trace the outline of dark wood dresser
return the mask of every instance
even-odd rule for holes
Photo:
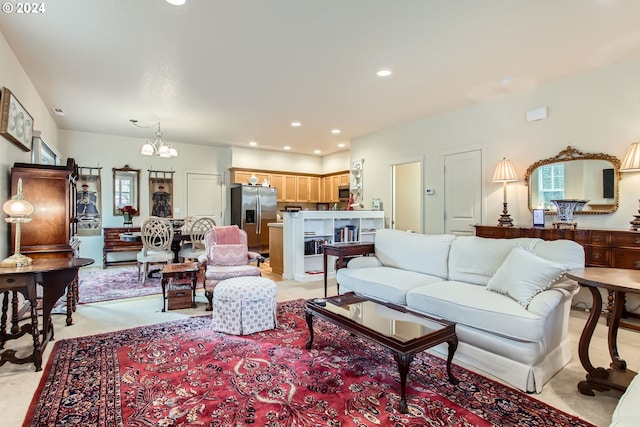
[[[140,232],[140,227],[134,227],[130,228],[124,227],[111,227],[107,228],[103,228],[103,268],[115,265],[136,263],[136,253],[142,249],[142,243],[139,241],[124,241],[120,239],[120,234],[127,232]],[[131,259],[115,260],[109,260],[108,253],[131,253]]]
[[[476,225],[476,236],[492,238],[504,238],[535,237],[547,240],[554,240],[561,239],[572,240],[583,246],[585,250],[585,266],[608,267],[634,269],[640,269],[640,232],[620,230],[588,229],[565,229],[522,227],[508,227]]]

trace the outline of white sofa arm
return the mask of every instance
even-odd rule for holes
[[[638,415],[637,408],[640,401],[640,376],[636,375],[629,385],[625,393],[621,397],[613,413],[610,427],[628,427],[637,426]]]
[[[376,256],[362,256],[360,257],[356,257],[349,261],[347,265],[348,268],[363,268],[378,267],[383,265]]]

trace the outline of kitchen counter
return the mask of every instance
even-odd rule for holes
[[[283,251],[283,222],[276,222],[274,223],[268,223],[269,231],[269,263],[273,274],[282,275],[284,270]]]

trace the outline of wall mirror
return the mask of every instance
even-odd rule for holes
[[[122,168],[113,168],[113,194],[114,206],[113,215],[122,215],[121,209],[126,206],[131,206],[139,213],[139,208],[140,204],[139,199],[139,186],[140,170],[131,168],[127,164]]]
[[[581,152],[569,146],[554,157],[538,161],[529,167],[525,175],[525,181],[528,188],[528,210],[543,208],[546,214],[552,215],[557,213],[551,199],[576,199],[582,201],[575,210],[573,214],[605,214],[615,212],[618,207],[618,202],[620,171],[620,160],[614,156],[601,153],[595,154]]]

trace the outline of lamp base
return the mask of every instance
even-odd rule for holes
[[[27,266],[33,264],[33,259],[19,253],[12,255],[4,260],[0,261],[0,268],[9,268]]]
[[[503,204],[503,212],[498,220],[498,226],[505,227],[513,227],[513,220],[508,213],[507,204],[505,201]]]

